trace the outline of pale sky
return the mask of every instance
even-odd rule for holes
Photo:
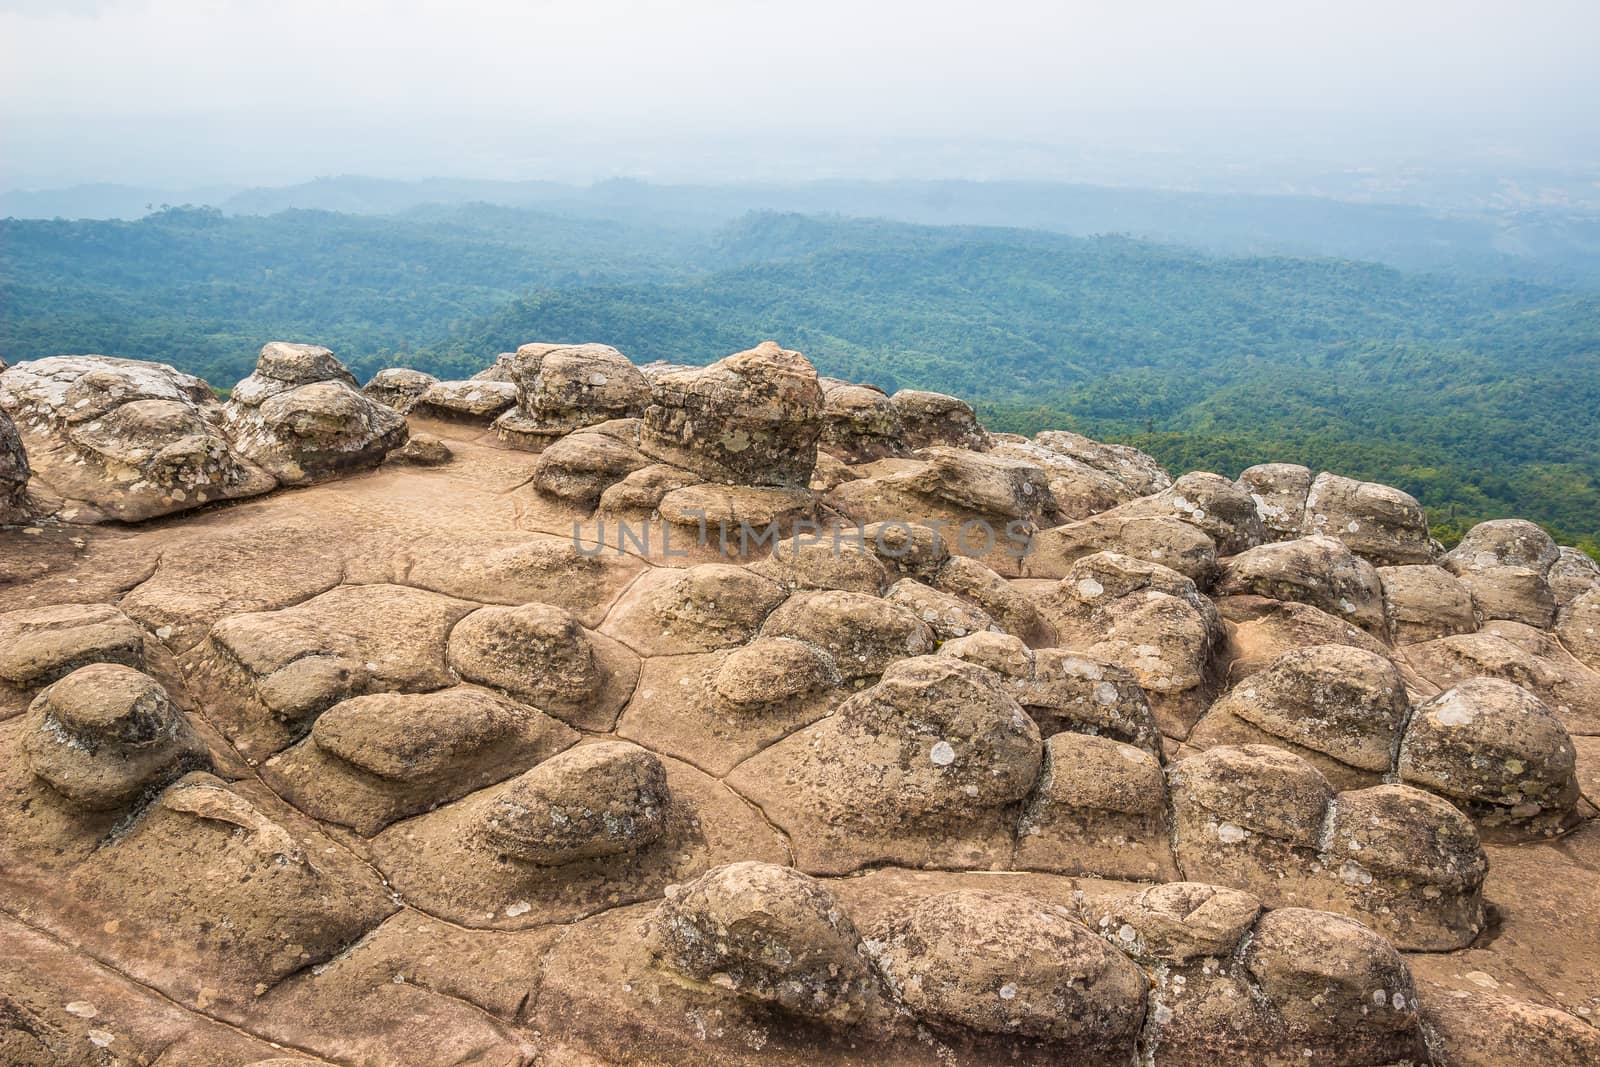
[[[1591,161],[1600,155],[1600,4],[1592,0],[1446,0],[1010,2],[1006,0],[794,0],[783,2],[628,0],[0,0],[0,188],[88,182],[281,184],[323,174],[532,178],[642,171],[716,178],[727,163],[715,146],[741,140],[772,154],[772,169],[822,167],[832,144],[921,139],[952,144],[952,158],[979,158],[987,141],[1025,142],[1086,152],[1200,152],[1247,167],[1272,154],[1311,154],[1357,166],[1407,150]]]

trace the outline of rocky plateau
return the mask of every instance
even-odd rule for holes
[[[606,345],[526,344],[466,382],[390,368],[362,386],[329,349],[274,341],[228,394],[162,364],[78,354],[0,368],[0,1065],[607,1067],[1306,1064],[1314,1067],[1596,1065],[1600,1046],[1600,567],[1527,521],[1487,521],[1446,552],[1406,492],[1289,464],[1174,476],[1146,454],[1060,430],[1025,437],[988,431],[958,398],[832,380],[772,341],[699,367],[637,364]]]

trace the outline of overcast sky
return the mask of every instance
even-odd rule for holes
[[[1277,157],[1309,156],[1359,167],[1417,153],[1592,161],[1600,141],[1600,4],[1593,0],[1294,0],[1051,2],[912,0],[694,0],[0,0],[0,188],[91,182],[283,184],[326,173],[571,178],[619,173],[735,178],[764,152],[771,171],[840,172],[884,140],[944,143],[953,169],[971,169],[993,141],[1034,143],[1089,158],[1128,152],[1249,167]],[[906,167],[939,166],[915,154]]]

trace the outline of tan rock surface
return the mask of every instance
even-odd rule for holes
[[[1063,432],[993,436],[954,398],[819,380],[803,357],[766,345],[710,368],[636,368],[604,346],[530,345],[449,394],[517,394],[507,413],[412,409],[413,428],[438,443],[425,462],[376,463],[406,431],[398,413],[435,383],[387,372],[361,393],[327,349],[270,344],[223,416],[208,391],[141,397],[111,385],[183,383],[148,364],[79,367],[97,418],[149,401],[178,404],[216,441],[309,485],[236,503],[123,526],[82,523],[153,501],[98,474],[83,482],[76,525],[65,525],[54,459],[37,463],[28,502],[58,515],[0,531],[0,1055],[4,1063],[634,1065],[1216,1064],[1587,1063],[1595,1059],[1600,681],[1591,651],[1593,572],[1517,523],[1480,529],[1438,567],[1420,559],[1404,500],[1328,479],[1314,510],[1337,537],[1303,537],[1312,471],[1168,477],[1148,455]],[[748,553],[668,554],[658,534],[700,510],[738,520],[819,521]],[[1018,521],[1037,541],[1033,560],[962,549],[955,528]],[[67,430],[16,419],[27,447],[83,449]],[[615,521],[655,524],[650,544],[616,546]],[[862,536],[835,549],[824,522],[835,519]]]

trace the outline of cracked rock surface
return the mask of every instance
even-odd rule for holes
[[[389,369],[362,388],[327,348],[273,342],[224,404],[203,382],[158,364],[76,355],[24,363],[0,373],[0,1034],[1,1064],[683,1067],[750,1065],[1573,1065],[1600,1063],[1600,571],[1526,522],[1483,523],[1448,554],[1428,540],[1417,502],[1399,490],[1281,463],[1250,468],[1236,482],[1056,429],[1029,438],[988,432],[958,398],[820,378],[805,356],[769,343],[695,367],[641,367],[607,345],[526,344],[466,382]]]

